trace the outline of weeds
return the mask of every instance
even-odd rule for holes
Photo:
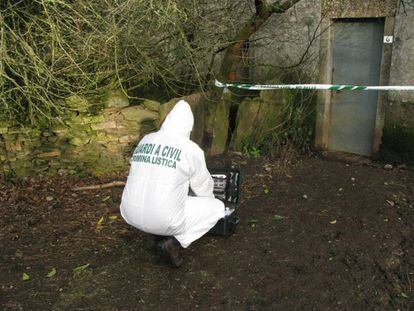
[[[254,129],[253,134],[243,141],[242,148],[244,154],[253,157],[257,157],[261,155],[268,155],[273,156],[277,155],[280,157],[288,159],[296,152],[306,152],[310,150],[314,137],[315,111],[315,102],[314,93],[307,94],[303,91],[292,92],[291,99],[286,102],[281,112],[280,122],[277,126],[264,131],[258,127]]]

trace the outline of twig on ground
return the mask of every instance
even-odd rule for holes
[[[75,191],[91,190],[98,189],[104,189],[108,188],[125,186],[126,183],[123,181],[114,181],[112,182],[99,185],[93,185],[78,187],[73,188],[72,190]]]

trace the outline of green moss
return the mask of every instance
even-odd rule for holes
[[[213,134],[213,139],[212,144],[210,150],[210,154],[214,155],[216,154],[220,154],[224,152],[226,148],[226,144],[228,137],[229,117],[229,113],[231,102],[231,93],[224,93],[222,98],[218,105],[216,106],[216,110],[212,120],[210,121],[212,125],[214,136]]]

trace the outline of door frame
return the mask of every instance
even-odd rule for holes
[[[321,149],[328,150],[329,142],[329,131],[331,122],[332,100],[332,92],[328,90],[324,90],[319,92],[317,96],[317,105],[316,109],[317,115],[315,133],[315,146]],[[337,19],[332,18],[322,22],[322,29],[328,29],[321,35],[320,42],[320,50],[319,60],[321,84],[332,84],[333,51],[334,45],[334,29],[333,25]],[[381,143],[384,124],[386,106],[388,102],[388,92],[380,92],[378,97],[373,146],[373,155],[379,152]],[[379,84],[382,85],[388,85],[389,83],[393,44],[383,43]],[[372,17],[374,19],[384,18],[384,36],[394,36],[395,17],[385,17]],[[361,18],[345,18],[350,21],[355,20],[361,20]],[[372,18],[371,17],[363,18],[367,20]],[[344,18],[339,19],[344,21]]]

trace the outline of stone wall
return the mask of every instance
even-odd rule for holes
[[[71,107],[61,120],[56,120],[50,128],[42,131],[28,127],[19,127],[8,122],[0,122],[0,174],[23,176],[34,175],[73,174],[84,174],[101,175],[106,173],[121,172],[128,169],[132,150],[143,135],[157,130],[165,117],[179,99],[174,99],[162,105],[154,101],[146,100],[139,105],[130,105],[128,98],[121,91],[110,92],[104,103],[94,103],[80,97],[76,96],[67,99],[67,103]],[[191,104],[195,119],[195,126],[191,138],[200,144],[202,137],[204,118],[201,94],[195,94],[183,98]],[[96,109],[97,105],[102,107]]]
[[[389,92],[389,105],[387,106],[383,136],[383,148],[407,155],[414,159],[414,92]],[[400,6],[396,16],[396,21],[394,33],[394,43],[390,77],[390,85],[414,85],[414,8],[413,10],[414,1],[411,1],[411,7],[407,1],[406,7]]]
[[[297,81],[302,82],[317,75],[319,50],[319,36],[321,16],[321,9],[320,0],[302,0],[283,14],[273,14],[268,20],[254,35],[251,39],[249,56],[251,68],[250,72],[252,81],[259,82],[272,81],[273,79],[284,80],[293,78]],[[293,72],[295,77],[285,77],[287,71],[290,76]],[[291,67],[284,71],[284,67]],[[269,1],[270,4],[275,1]]]
[[[158,112],[153,110],[150,102],[137,106],[130,106],[128,99],[119,91],[110,93],[106,100],[103,109],[96,114],[90,113],[94,105],[83,98],[74,96],[67,99],[67,103],[71,107],[61,120],[56,120],[50,128],[42,131],[28,127],[19,127],[2,121],[0,133],[0,166],[5,174],[14,174],[19,176],[57,173],[66,174],[85,173],[99,175],[105,173],[121,170],[125,168],[133,145],[144,134],[156,129],[159,118]]]
[[[240,105],[237,114],[236,123],[233,135],[230,144],[231,148],[237,151],[243,151],[243,147],[249,145],[254,146],[258,146],[267,135],[273,131],[276,131],[283,124],[283,110],[286,106],[291,104],[291,93],[287,90],[266,90],[260,92],[260,96],[253,98],[246,97]]]
[[[168,113],[180,99],[186,100],[191,106],[195,119],[191,139],[202,147],[205,136],[205,130],[207,123],[212,131],[208,148],[204,146],[205,151],[210,154],[220,154],[227,151],[229,140],[232,150],[242,150],[244,142],[259,143],[269,130],[281,123],[281,111],[290,99],[289,91],[262,91],[259,97],[254,99],[246,98],[239,106],[235,129],[232,137],[228,138],[229,126],[229,112],[231,93],[225,93],[218,103],[209,107],[210,112],[206,113],[209,101],[200,93],[173,99],[163,104],[148,99],[137,105],[130,105],[129,100],[119,91],[111,93],[103,104],[90,102],[84,98],[75,96],[66,100],[71,108],[60,121],[56,121],[47,131],[25,127],[19,127],[6,122],[0,122],[0,174],[22,176],[64,174],[102,175],[107,173],[124,172],[129,168],[129,160],[136,144],[145,134],[158,130]],[[101,106],[98,110],[95,106]]]
[[[322,9],[323,15],[329,18],[358,18],[394,16],[396,11],[398,0],[321,0],[322,4]]]

